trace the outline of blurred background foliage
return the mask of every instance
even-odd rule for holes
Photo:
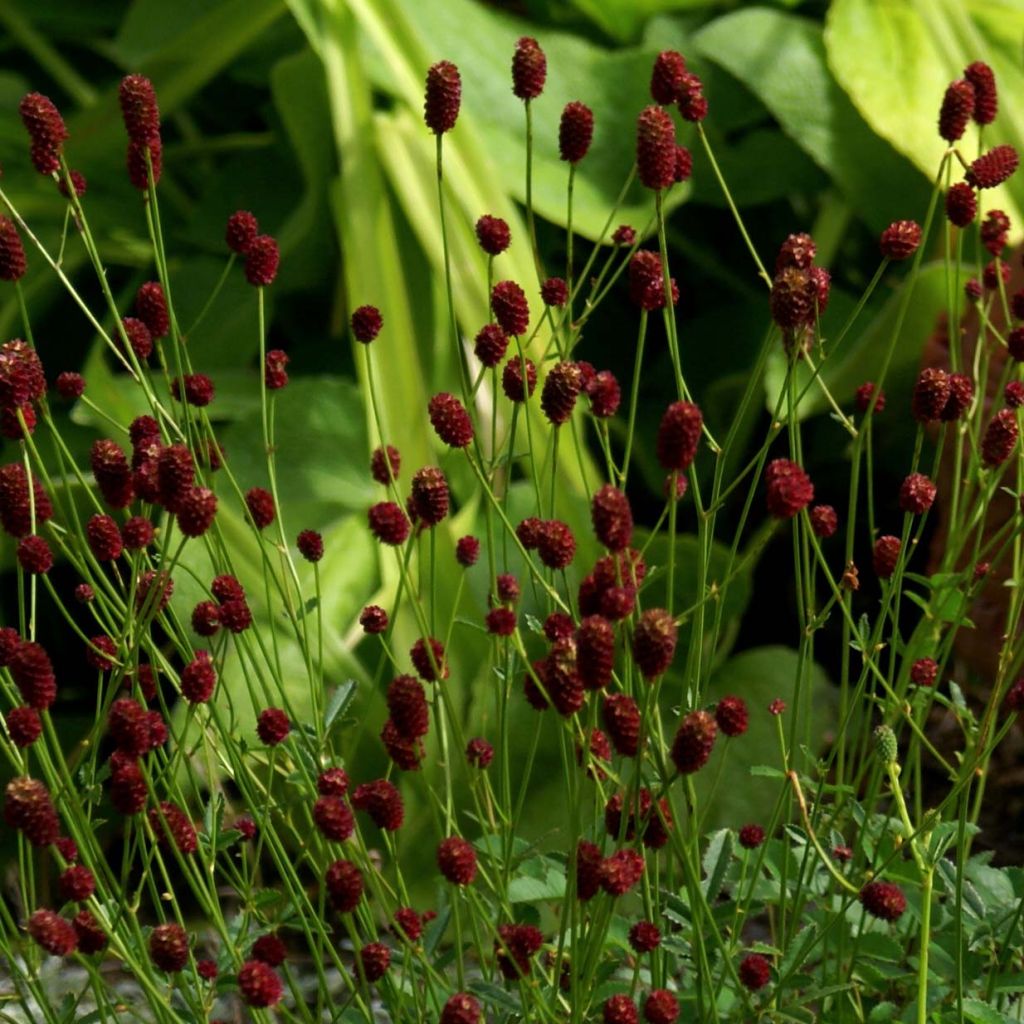
[[[338,731],[338,749],[362,779],[384,768],[377,733],[385,716],[376,647],[354,626],[359,609],[371,600],[388,604],[397,579],[391,555],[369,542],[364,510],[377,494],[366,469],[374,437],[361,370],[345,328],[351,307],[370,301],[383,309],[386,327],[374,350],[385,430],[403,454],[403,475],[441,457],[426,426],[426,398],[457,381],[444,298],[433,139],[421,123],[422,83],[427,65],[444,57],[460,65],[464,86],[463,114],[445,146],[456,308],[463,337],[470,338],[487,318],[486,271],[471,228],[483,212],[503,216],[514,240],[495,270],[538,292],[524,224],[524,111],[510,90],[509,63],[516,38],[536,35],[549,57],[548,87],[535,105],[535,194],[542,257],[549,267],[565,266],[565,166],[557,158],[557,120],[564,102],[581,99],[596,112],[595,143],[577,175],[575,215],[580,260],[600,234],[632,164],[636,113],[647,103],[650,66],[658,50],[679,48],[707,83],[709,140],[764,262],[791,231],[811,231],[834,280],[825,336],[842,325],[878,265],[876,234],[893,218],[923,219],[942,146],[934,127],[943,89],[971,59],[990,61],[1002,85],[998,140],[1024,145],[1024,3],[1014,0],[848,0],[751,4],[697,0],[530,0],[509,4],[464,0],[49,0],[0,3],[0,184],[51,252],[59,248],[66,210],[51,182],[32,173],[16,104],[29,89],[49,94],[70,125],[69,160],[90,182],[85,206],[125,314],[138,284],[154,276],[142,207],[123,170],[124,142],[115,93],[121,75],[137,70],[153,78],[163,111],[165,156],[160,201],[180,322],[191,324],[226,265],[223,224],[234,209],[249,208],[281,243],[282,269],[270,293],[269,345],[288,351],[293,382],[278,398],[277,436],[286,529],[320,528],[328,545],[322,569],[327,679],[361,684]],[[728,424],[768,325],[766,296],[702,150],[688,126],[681,135],[695,155],[692,181],[673,192],[668,244],[682,296],[678,311],[684,371],[715,432]],[[760,704],[792,690],[798,634],[789,593],[789,544],[780,537],[754,558],[726,596],[713,695],[736,689]],[[195,366],[216,379],[215,417],[241,485],[266,484],[259,434],[256,302],[237,265],[207,318],[187,337]],[[93,400],[121,423],[140,410],[137,398],[39,255],[30,249],[26,295],[48,374],[82,368]],[[880,519],[892,512],[913,436],[904,398],[923,343],[951,296],[939,263],[925,267],[900,338],[889,389],[892,411],[877,423]],[[488,731],[493,717],[486,637],[478,627],[487,603],[484,565],[466,575],[450,685],[466,710],[468,735]],[[631,496],[639,522],[652,525],[661,507],[661,478],[649,442],[664,406],[675,397],[660,323],[653,325],[640,392],[639,444]],[[889,338],[901,275],[894,272],[877,292],[823,373],[835,396],[846,405]],[[630,381],[638,318],[621,281],[587,328],[579,356]],[[846,508],[845,437],[814,392],[808,398],[807,460],[821,500]],[[583,540],[570,580],[575,582],[598,554],[588,538],[586,499],[598,472],[562,446],[558,510]],[[91,719],[93,681],[55,616],[43,622],[68,704]],[[711,824],[739,826],[764,800],[748,763],[771,756],[769,735],[724,768],[734,798]],[[455,537],[479,530],[479,497],[461,460],[445,460],[458,509],[439,537],[439,558],[450,559]],[[82,404],[57,409],[62,432],[78,455],[109,428]],[[237,536],[243,576],[260,616],[259,553],[239,514],[223,508],[224,528]],[[63,268],[96,311],[103,306],[74,233],[63,250]],[[677,608],[697,599],[692,521],[679,540]],[[812,730],[826,729],[835,652],[821,644]],[[650,229],[652,199],[634,187],[614,221]],[[743,426],[734,465],[741,466],[768,423],[763,409]],[[16,622],[11,545],[3,540],[3,617]],[[22,333],[16,301],[7,290],[0,295],[0,328],[5,338]],[[558,771],[557,743],[545,722],[537,777]],[[1024,175],[995,200],[1013,216],[1024,207]],[[200,589],[181,572],[175,601],[185,617]],[[457,575],[442,573],[441,620],[455,600]],[[766,402],[783,371],[781,352],[765,371]],[[410,845],[430,822],[425,810],[402,835]],[[532,824],[538,835],[552,822],[540,798]],[[65,568],[53,577],[66,596],[76,583]],[[520,707],[516,726],[526,734],[538,719]],[[395,645],[401,651],[413,639],[404,620]],[[942,258],[942,240],[934,235],[927,259]],[[207,579],[201,554],[187,567]],[[724,516],[726,543],[735,520]]]

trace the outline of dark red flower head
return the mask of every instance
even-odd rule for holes
[[[653,679],[665,672],[671,664],[675,653],[678,629],[672,616],[664,609],[655,608],[644,611],[634,629],[632,649],[635,662],[646,679]]]
[[[268,746],[278,745],[286,739],[291,730],[291,724],[285,712],[281,709],[271,707],[261,711],[257,720],[257,733],[261,741]]]
[[[497,256],[508,249],[511,239],[509,226],[505,220],[499,217],[485,214],[476,221],[475,230],[478,242],[482,250],[489,256]]]
[[[24,274],[27,268],[27,262],[21,238],[13,221],[6,217],[0,215],[0,281],[14,282],[19,280]]]
[[[876,391],[876,385],[869,381],[858,386],[855,396],[856,406],[861,413],[866,413],[870,407]],[[877,414],[885,410],[886,398],[884,391],[879,391],[874,407],[874,413]]]
[[[378,335],[383,326],[383,322],[381,314],[377,307],[370,305],[364,305],[357,308],[351,316],[351,325],[353,334],[357,341],[367,344],[373,341]]]
[[[244,1002],[251,1007],[264,1008],[275,1006],[283,998],[283,984],[273,968],[259,960],[249,960],[243,964],[238,973],[238,981],[239,991]]]
[[[772,318],[779,327],[791,331],[814,323],[816,313],[821,309],[817,284],[812,268],[808,270],[803,270],[793,267],[787,267],[778,273],[773,281],[770,296],[770,309]]]
[[[576,542],[570,527],[560,520],[549,520],[542,523],[538,535],[537,550],[542,563],[551,569],[563,569],[571,563],[576,551]]]
[[[18,777],[8,783],[5,789],[4,804],[4,821],[9,827],[22,832],[31,844],[41,847],[47,846],[56,841],[60,832],[60,823],[46,786],[41,781],[25,777]]]
[[[135,498],[130,465],[123,451],[113,440],[101,439],[93,442],[90,455],[91,466],[98,487],[106,503],[115,508],[124,508]]]
[[[715,709],[715,719],[718,727],[725,736],[734,737],[744,734],[747,730],[749,721],[748,709],[745,702],[742,698],[734,696],[726,696],[719,701]]]
[[[396,503],[388,501],[375,504],[368,511],[368,519],[370,530],[378,540],[385,544],[396,546],[403,544],[409,535],[411,524],[403,511]]]
[[[634,887],[643,875],[645,864],[642,854],[631,848],[625,848],[617,851],[601,862],[599,870],[600,885],[603,890],[613,896],[621,896]]]
[[[602,707],[602,719],[617,753],[627,757],[636,757],[639,748],[640,714],[639,707],[634,699],[625,694],[612,694],[605,697]]]
[[[254,487],[245,493],[245,502],[250,516],[257,529],[263,529],[274,521],[276,514],[274,499],[270,492],[262,488]]]
[[[873,549],[873,567],[877,576],[882,579],[888,579],[894,574],[902,549],[900,538],[890,535],[882,535],[875,543]]]
[[[452,448],[464,448],[469,446],[473,439],[473,426],[469,415],[462,403],[453,395],[445,391],[432,397],[428,405],[428,411],[432,426],[440,439]]]
[[[177,505],[176,519],[179,529],[185,537],[200,537],[210,528],[216,515],[217,499],[212,490],[202,487],[194,487],[186,491]]]
[[[348,913],[355,909],[362,895],[364,886],[362,873],[356,864],[346,860],[339,860],[332,863],[328,868],[325,875],[325,884],[331,904],[339,913]]]
[[[885,921],[892,922],[898,920],[905,910],[907,905],[906,898],[901,889],[895,884],[876,880],[869,882],[861,889],[859,898],[865,910],[873,916]]]
[[[992,256],[999,257],[1008,242],[1008,235],[1011,228],[1011,220],[1003,210],[989,210],[981,226],[980,232],[982,243]]]
[[[594,117],[591,109],[581,102],[574,101],[567,104],[562,111],[559,128],[559,150],[561,159],[572,164],[578,163],[586,156],[592,141],[594,126]]]
[[[558,277],[552,277],[545,280],[541,287],[541,294],[542,300],[546,306],[559,308],[565,305],[568,300],[568,288],[565,280]]]
[[[945,204],[946,216],[953,225],[959,227],[965,227],[973,221],[977,212],[977,199],[973,188],[965,182],[960,182],[952,185],[946,195]]]
[[[52,567],[54,561],[52,552],[46,539],[38,535],[29,535],[19,541],[16,551],[16,557],[19,564],[25,572],[35,575],[46,574]]]
[[[449,678],[449,669],[446,661],[444,648],[441,642],[432,636],[429,640],[429,648],[422,638],[416,640],[410,651],[410,658],[421,679],[429,682]]]
[[[126,153],[126,164],[129,180],[134,188],[142,192],[148,191],[151,179],[154,186],[158,184],[162,175],[162,140],[157,136],[147,142],[129,141]]]
[[[974,112],[975,102],[975,90],[973,84],[965,78],[952,82],[947,88],[940,109],[938,124],[939,134],[946,141],[952,143],[958,141],[963,135]]]
[[[268,235],[258,235],[250,244],[245,257],[245,275],[248,282],[252,285],[257,287],[270,286],[274,281],[277,274],[280,258],[279,248],[275,239]]]
[[[910,257],[917,249],[921,243],[922,233],[921,226],[914,221],[906,220],[900,220],[892,223],[884,230],[880,238],[880,249],[883,257],[893,261],[901,261]]]
[[[671,118],[660,106],[649,106],[639,115],[637,123],[637,141],[636,160],[639,179],[645,187],[655,190],[667,188],[675,181],[676,151],[675,126]]]
[[[682,76],[678,104],[679,111],[684,120],[694,123],[701,122],[707,116],[708,108],[708,102],[703,93],[703,84],[701,79],[694,73],[687,71]]]
[[[524,36],[517,41],[512,62],[513,93],[520,99],[527,101],[534,99],[540,95],[545,85],[547,68],[546,56],[535,39]]]
[[[578,396],[583,387],[583,375],[578,364],[571,361],[560,361],[553,366],[546,377],[542,390],[541,407],[548,420],[555,426],[560,426],[570,419]]]
[[[27,923],[26,929],[30,937],[44,950],[54,956],[63,957],[68,956],[75,951],[78,945],[78,936],[73,925],[50,909],[39,909],[32,914]]]
[[[745,849],[755,849],[763,843],[765,838],[765,831],[763,827],[757,824],[746,824],[739,830],[738,837],[740,845]]]
[[[443,472],[439,467],[428,466],[415,471],[411,484],[411,504],[420,523],[429,528],[438,524],[447,516],[449,509],[449,487]]]
[[[618,247],[630,247],[636,242],[636,231],[629,225],[624,225],[619,226],[612,234],[612,244]]]
[[[768,512],[778,518],[792,518],[811,502],[814,496],[814,487],[805,471],[797,464],[785,459],[777,459],[770,462],[765,471]]]
[[[492,368],[498,365],[504,356],[508,345],[508,337],[499,325],[495,323],[488,323],[481,328],[475,339],[474,351],[477,357],[485,367]]]
[[[19,103],[19,113],[30,138],[30,154],[33,165],[40,174],[51,175],[59,169],[59,158],[63,144],[69,135],[59,111],[49,98],[39,93],[28,93]]]
[[[472,536],[467,535],[459,539],[456,545],[456,559],[459,564],[464,567],[468,567],[475,564],[479,556],[480,544],[478,539]]]
[[[476,855],[472,845],[460,836],[451,836],[441,841],[437,849],[437,863],[442,875],[451,883],[462,886],[470,884],[475,877],[477,868]]]
[[[818,504],[810,509],[809,516],[813,532],[819,537],[828,538],[834,535],[838,527],[838,518],[835,509],[829,505]]]
[[[671,105],[678,100],[683,84],[683,77],[686,72],[686,62],[682,54],[675,51],[662,51],[656,58],[653,66],[650,84],[651,95],[655,102],[664,106]]]
[[[768,984],[771,974],[771,965],[767,958],[760,954],[753,953],[746,956],[739,964],[738,973],[741,983],[747,988],[752,991],[760,990]]]
[[[529,326],[529,307],[524,290],[514,281],[506,280],[495,283],[491,293],[491,309],[499,325],[510,336],[524,336]]]
[[[24,748],[33,744],[40,737],[42,730],[42,722],[36,709],[30,706],[24,705],[12,708],[6,715],[6,727],[12,742],[19,748]]]
[[[657,438],[657,455],[662,467],[668,471],[685,472],[693,462],[700,439],[703,422],[701,410],[692,402],[675,402],[668,407],[660,422]]]
[[[351,810],[343,799],[336,796],[321,796],[315,801],[312,812],[313,821],[323,836],[329,840],[337,842],[344,842],[354,831],[354,817]]]
[[[1006,181],[1015,171],[1019,163],[1019,157],[1015,148],[1007,143],[995,147],[973,161],[965,176],[966,181],[974,187],[983,189],[996,187]]]
[[[675,995],[667,989],[655,989],[650,992],[644,1004],[644,1018],[647,1024],[675,1024],[679,1015],[679,1006]]]
[[[933,686],[938,675],[939,667],[933,658],[922,658],[915,661],[912,665],[910,671],[910,678],[913,683],[918,686]]]
[[[160,116],[154,89],[149,79],[139,74],[130,74],[123,78],[119,87],[119,100],[126,131],[130,140],[141,145],[148,145],[160,136]]]
[[[631,927],[628,936],[629,944],[634,951],[641,954],[650,952],[659,947],[661,940],[660,932],[656,925],[648,921],[638,921]]]
[[[904,511],[918,516],[929,510],[934,501],[937,491],[936,485],[926,475],[919,473],[912,473],[905,478],[900,488],[899,497],[899,506]]]
[[[537,381],[537,372],[536,367],[532,360],[516,355],[509,359],[503,370],[502,379],[502,388],[505,395],[510,401],[518,403],[523,402],[534,393]],[[524,363],[526,370],[526,387],[524,390],[523,371]]]
[[[439,1020],[439,1024],[480,1024],[482,1013],[480,1003],[470,994],[463,992],[459,992],[449,998],[442,1010]]]
[[[457,68],[452,62],[440,61],[429,68],[426,78],[424,110],[424,119],[427,126],[435,135],[441,135],[449,131],[454,127],[459,113],[461,101],[461,79]]]
[[[356,809],[366,812],[377,827],[389,831],[395,831],[400,828],[404,818],[404,806],[400,792],[393,783],[385,779],[380,779],[357,786],[352,795],[352,803]]]
[[[1002,409],[990,421],[983,436],[981,444],[981,452],[983,465],[990,468],[1001,464],[1007,460],[1015,447],[1019,436],[1019,429],[1016,414],[1013,409]]]
[[[387,613],[384,609],[376,605],[367,605],[360,614],[359,621],[365,633],[372,635],[381,634],[387,630],[389,621]]]
[[[229,216],[225,231],[225,241],[228,247],[232,252],[242,255],[246,255],[259,232],[258,220],[252,213],[246,210],[239,210]]]
[[[400,675],[393,679],[388,688],[386,700],[391,718],[399,732],[406,737],[415,739],[426,735],[429,730],[429,711],[423,686],[414,676]]]
[[[973,118],[977,124],[984,125],[992,123],[995,119],[998,108],[998,96],[994,73],[989,65],[981,61],[976,61],[967,66],[964,71],[964,79],[972,84],[974,88],[974,97]]]
[[[53,703],[56,697],[57,687],[55,674],[49,657],[45,649],[37,642],[19,640],[7,664],[15,684],[25,703],[39,711],[48,709]]]
[[[627,995],[619,994],[610,997],[604,1002],[602,1010],[602,1024],[638,1024],[639,1017],[636,1005]]]
[[[671,750],[672,759],[678,771],[682,774],[691,774],[703,768],[710,756],[717,734],[717,727],[714,717],[708,712],[701,710],[695,710],[684,715],[680,722]]]
[[[468,762],[472,767],[483,770],[487,768],[493,759],[494,753],[493,747],[485,738],[477,737],[469,740],[466,749],[466,757]]]
[[[274,934],[267,934],[259,937],[252,946],[251,959],[262,961],[272,967],[280,966],[287,959],[287,949],[282,939]]]

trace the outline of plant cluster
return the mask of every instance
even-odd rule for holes
[[[89,224],[87,182],[68,163],[68,132],[54,103],[34,92],[20,103],[34,168],[53,182],[67,209],[67,245],[80,244],[96,271],[104,311],[95,311],[2,191],[0,278],[18,289],[25,337],[0,345],[0,427],[19,455],[0,468],[0,526],[17,542],[19,623],[0,630],[4,823],[18,835],[16,883],[0,897],[0,945],[14,1002],[47,1024],[73,1019],[358,1021],[561,1022],[1004,1020],[1017,1004],[1024,880],[972,851],[990,759],[1024,704],[1018,631],[1024,558],[1019,417],[1024,398],[1024,292],[1007,294],[1009,218],[984,202],[1017,168],[1017,151],[1003,144],[965,154],[965,133],[996,121],[997,85],[987,64],[972,63],[942,98],[938,131],[947,144],[924,223],[897,219],[881,234],[879,272],[834,338],[819,330],[832,282],[809,234],[791,233],[766,267],[751,242],[702,128],[710,110],[701,79],[674,50],[659,54],[650,77],[651,104],[637,115],[633,176],[651,193],[649,224],[616,226],[612,208],[600,243],[581,261],[571,231],[574,177],[600,127],[583,101],[567,102],[556,130],[567,179],[566,263],[553,275],[542,264],[531,202],[532,105],[546,87],[547,59],[536,39],[521,38],[512,57],[512,91],[524,104],[528,238],[513,239],[507,222],[482,211],[475,232],[486,259],[491,315],[470,341],[456,324],[446,220],[445,138],[458,127],[463,85],[456,65],[442,60],[427,71],[423,120],[434,138],[453,372],[451,386],[409,413],[432,431],[436,464],[406,467],[378,409],[375,375],[403,372],[377,358],[389,311],[362,304],[349,317],[377,439],[367,470],[380,492],[367,511],[368,533],[395,556],[387,599],[358,614],[388,712],[382,723],[351,716],[358,687],[324,677],[323,536],[288,517],[275,448],[275,401],[289,385],[287,352],[268,347],[263,304],[279,270],[279,245],[247,210],[226,218],[226,265],[200,320],[230,274],[244,273],[259,314],[259,401],[266,486],[242,488],[210,415],[218,394],[177,314],[158,197],[163,151],[157,98],[147,78],[129,74],[120,87],[128,176],[140,195],[156,270],[126,312],[113,295]],[[786,360],[769,427],[751,460],[736,464],[761,375],[753,372],[724,434],[712,432],[686,380],[689,360],[665,234],[672,191],[693,173],[685,138],[703,147],[764,287],[769,320],[757,370],[780,348]],[[950,325],[969,309],[979,329],[973,350],[949,339],[944,363],[922,369],[907,410],[886,403],[884,383],[913,287],[906,287],[886,355],[844,410],[820,374],[894,262],[917,274],[928,241],[947,255]],[[50,403],[78,402],[105,416],[78,372],[45,373],[22,290],[26,247],[58,277],[146,408],[93,442],[86,465],[64,442]],[[792,548],[793,635],[799,651],[791,695],[758,704],[711,687],[730,586],[769,542]],[[968,702],[949,669],[973,602],[993,576],[1010,584],[995,676],[986,699]],[[713,783],[757,720],[775,737],[772,762],[753,768],[775,788],[759,819],[710,832],[706,816],[731,796]],[[95,686],[95,716],[71,744],[60,730],[62,685],[36,627],[41,601],[51,601]],[[626,289],[636,310],[635,372],[627,384],[586,360],[586,329],[612,288]],[[801,403],[821,391],[834,412],[827,425],[851,462],[848,501],[820,492],[805,468]],[[898,496],[899,517],[881,516],[872,476],[876,420],[884,414],[916,421],[916,447]],[[810,732],[816,642],[830,619],[842,631],[837,721],[832,740]],[[558,749],[562,798],[556,835],[529,835],[522,827],[540,741]],[[474,717],[452,697],[452,652],[479,633],[487,634],[490,682]],[[431,763],[438,768],[415,794],[430,805],[432,878],[414,877],[401,842],[412,778]],[[668,350],[676,394],[648,437],[639,427],[639,385],[652,346]],[[631,471],[638,447],[651,450],[665,476],[660,511],[650,529],[633,523]],[[80,993],[59,1007],[48,996],[44,955],[73,959],[84,974]],[[682,519],[696,523],[697,600],[682,605],[677,584]],[[390,767],[376,778],[346,754],[355,735],[378,733]],[[575,463],[585,488],[589,524],[557,486],[559,460]],[[500,260],[512,244],[530,247],[536,281],[503,279]],[[939,559],[927,566],[919,545],[938,502],[945,516]],[[259,556],[248,564],[224,523],[225,508],[242,517]],[[957,724],[955,751],[940,749],[928,729],[937,708]],[[246,707],[221,684],[229,656],[241,664]],[[472,617],[463,606],[464,581],[481,581],[488,609]],[[974,232],[992,259],[961,284]],[[137,985],[131,1006],[108,983],[112,964]],[[510,726],[523,701],[544,722],[525,735]],[[77,582],[67,594],[50,577],[57,559],[71,565]],[[437,579],[458,574],[453,606],[437,599]],[[298,645],[300,665],[281,657],[282,635]],[[995,523],[990,512],[1009,496],[1014,510]],[[203,599],[183,602],[183,577]]]

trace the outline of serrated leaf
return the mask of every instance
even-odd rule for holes
[[[518,1014],[521,1010],[521,1003],[517,995],[508,992],[496,985],[479,979],[475,979],[468,984],[469,990],[480,998],[485,1004],[507,1012]]]
[[[728,829],[721,829],[712,834],[702,862],[705,877],[702,881],[702,888],[709,903],[713,903],[720,893],[731,862],[734,840],[734,833]]]
[[[344,714],[356,694],[357,684],[355,680],[349,679],[335,688],[329,700],[325,713],[324,728],[326,733],[330,732],[333,724]]]

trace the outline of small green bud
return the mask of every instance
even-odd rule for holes
[[[892,729],[887,725],[881,724],[874,729],[875,748],[878,755],[885,765],[897,762],[898,758],[898,747],[896,738]]]

